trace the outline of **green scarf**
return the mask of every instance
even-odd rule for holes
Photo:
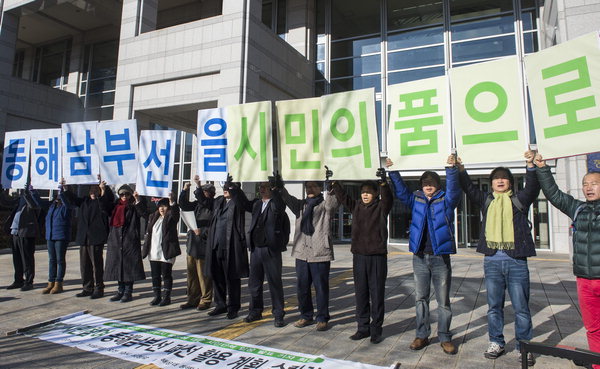
[[[504,193],[493,193],[494,198],[487,209],[487,214],[485,230],[485,235],[488,247],[492,249],[507,250],[511,250],[515,248],[514,236],[513,213],[511,197],[512,192],[510,190]]]

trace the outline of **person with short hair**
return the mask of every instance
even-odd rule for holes
[[[403,181],[399,171],[390,171],[389,175],[397,198],[411,210],[412,217],[409,234],[409,250],[414,254],[412,260],[415,285],[416,315],[416,336],[409,348],[413,350],[420,350],[428,345],[431,332],[429,311],[430,291],[431,284],[433,284],[438,305],[437,313],[438,317],[438,336],[444,353],[452,355],[457,352],[452,340],[450,329],[452,318],[452,312],[450,304],[450,293],[452,274],[450,255],[456,253],[456,247],[454,233],[454,212],[461,198],[462,193],[458,181],[458,170],[455,166],[456,162],[454,155],[450,155],[447,160],[446,175],[446,191],[442,191],[441,180],[438,174],[432,171],[424,171],[419,180],[419,190],[412,193]],[[394,163],[388,158],[385,164],[389,167]]]
[[[600,353],[600,221],[600,172],[589,172],[582,178],[582,190],[585,201],[579,200],[559,189],[552,175],[551,170],[541,155],[537,154],[534,162],[538,168],[537,173],[541,188],[545,196],[551,204],[572,219],[573,259],[573,272],[576,277],[577,291],[581,314],[587,337],[590,350]],[[600,369],[600,365],[593,365],[593,369]]]
[[[487,315],[489,344],[483,356],[489,359],[495,359],[505,353],[505,340],[503,335],[505,294],[507,290],[515,313],[515,326],[516,350],[519,360],[523,360],[519,352],[521,340],[531,340],[533,333],[531,314],[529,309],[530,281],[527,258],[536,255],[535,244],[532,238],[528,214],[530,205],[538,198],[540,188],[533,162],[535,153],[530,150],[525,152],[526,166],[525,187],[519,191],[515,188],[514,178],[509,168],[497,167],[489,174],[492,192],[484,192],[473,184],[459,158],[459,178],[461,187],[471,201],[481,208],[482,217],[477,252],[484,254],[484,276],[487,293],[488,311]],[[526,358],[528,366],[533,366],[536,361],[530,352]]]
[[[340,203],[348,210],[352,212],[351,249],[353,256],[353,274],[355,290],[357,330],[349,339],[358,340],[368,337],[373,344],[379,344],[382,340],[382,328],[384,317],[385,283],[387,276],[387,243],[388,237],[387,218],[393,204],[393,196],[386,179],[386,174],[384,168],[379,168],[376,175],[382,179],[378,183],[371,180],[363,182],[360,187],[360,198],[356,200],[351,198],[344,190],[341,184],[335,180],[332,184],[334,193]]]

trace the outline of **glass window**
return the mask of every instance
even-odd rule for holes
[[[442,45],[417,49],[412,49],[398,52],[388,53],[388,69],[391,70],[403,69],[424,66],[440,64],[444,64],[444,49]]]
[[[109,93],[104,93],[92,94],[88,95],[87,100],[87,107],[96,107],[108,105],[112,105],[114,102],[114,92],[107,92]]]
[[[512,15],[505,15],[507,16],[496,17],[466,22],[455,24],[451,26],[451,36],[453,41],[489,36],[514,32],[514,20]]]
[[[365,54],[380,52],[381,38],[379,36],[368,38],[331,42],[331,58],[333,59],[351,56],[357,56]]]
[[[118,43],[115,41],[94,45],[93,50],[92,60],[91,79],[110,77],[116,76],[118,49]]]
[[[200,1],[186,0],[172,1],[174,0],[157,0],[157,6],[156,29],[161,29],[187,23],[220,15],[222,14],[222,0],[204,0]]]
[[[351,0],[331,0],[331,17],[332,21],[331,28],[331,35],[333,40],[348,38],[370,34],[380,33],[380,16],[379,1]]]
[[[418,27],[423,25],[438,24],[443,23],[443,1],[433,1],[425,2],[421,0],[387,0],[387,15],[388,31]]]
[[[453,63],[482,59],[498,57],[516,54],[515,36],[511,35],[501,37],[479,40],[458,43],[452,44],[452,59]]]
[[[404,71],[399,72],[389,73],[388,78],[388,84],[390,85],[412,81],[416,80],[441,76],[445,74],[445,70],[443,66],[438,67],[420,69],[416,69]]]
[[[325,44],[318,44],[317,47],[317,51],[316,56],[317,60],[324,60],[325,58]]]
[[[408,48],[444,42],[443,33],[443,26],[416,30],[393,34],[388,36],[388,50],[392,50]]]
[[[529,53],[537,52],[539,49],[538,41],[537,32],[533,32],[531,33],[525,33],[523,36],[524,47],[524,51],[526,54]]]
[[[273,5],[272,1],[263,1],[262,6],[261,22],[269,28],[271,28],[272,27],[272,23]]]
[[[373,56],[359,57],[357,58],[332,61],[331,66],[331,77],[334,78],[339,77],[359,75],[380,72],[381,68],[380,55],[371,55]]]
[[[115,88],[115,79],[110,78],[112,79],[103,79],[92,81],[88,84],[91,86],[89,88],[89,92],[92,93],[101,92],[109,90],[114,90]]]
[[[513,4],[512,0],[450,0],[450,8],[451,20],[454,21],[461,19],[485,16],[502,12],[513,11]]]
[[[522,20],[523,30],[526,31],[530,30],[537,29],[537,20],[536,16],[535,11],[528,11],[522,13]]]
[[[376,92],[381,92],[381,78],[379,74],[375,75],[365,76],[350,78],[332,80],[331,85],[332,93],[348,91],[367,88],[374,87]]]

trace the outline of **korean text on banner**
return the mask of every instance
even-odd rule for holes
[[[62,124],[62,140],[64,145],[63,152],[63,176],[68,180],[70,184],[82,184],[97,183],[97,176],[99,173],[99,164],[96,141],[97,125],[97,121],[87,121],[89,122],[66,123]]]
[[[227,122],[225,108],[215,108],[213,109],[199,110],[198,115],[197,138],[198,139],[197,172],[202,180],[225,181],[227,177]]]
[[[5,133],[3,154],[1,183],[4,188],[22,188],[27,184],[30,154],[30,131],[13,131]]]
[[[128,120],[124,121],[108,121],[99,123],[97,131],[98,149],[100,169],[100,173],[104,181],[109,184],[136,183],[138,162],[137,155],[138,151],[137,130],[137,124],[136,120]]]
[[[288,100],[276,102],[278,121],[279,145],[280,149],[279,153],[282,175],[287,180],[323,180],[325,171],[323,164],[323,149],[320,143],[320,98],[308,98],[310,99]]]
[[[491,163],[499,161],[517,161],[522,159],[528,143],[525,134],[525,114],[523,104],[523,92],[519,76],[519,65],[516,57],[509,57],[498,60],[450,69],[450,76],[453,118],[458,154],[465,163]]]
[[[62,130],[60,129],[40,129],[31,131],[31,181],[32,186],[37,189],[41,189],[56,190],[62,176]]]
[[[394,85],[388,87],[388,98],[390,102],[390,113],[387,143],[388,156],[394,163],[393,169],[415,169],[444,167],[451,148],[447,77],[442,76]]]
[[[324,149],[324,164],[334,171],[334,179],[341,179],[356,180],[375,177],[376,170],[379,166],[379,151],[377,135],[378,130],[375,111],[374,88],[366,89],[321,96],[321,113],[322,117],[321,142]]]
[[[147,130],[142,130],[140,135],[138,172],[136,186],[136,190],[140,195],[162,197],[168,197],[171,191],[174,166],[176,137],[177,131],[171,130],[163,130],[159,131]]]
[[[229,172],[236,181],[264,181],[273,171],[271,101],[266,101],[232,106],[226,108],[227,123],[229,124],[227,153]]]
[[[595,32],[524,57],[534,119],[538,149],[546,158],[554,158],[600,151],[600,145],[600,66],[600,32]]]

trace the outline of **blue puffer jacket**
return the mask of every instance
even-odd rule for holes
[[[50,206],[46,218],[46,240],[51,240],[55,241],[62,240],[69,241],[71,233],[71,213],[72,215],[71,205],[68,200],[68,196],[65,196],[62,190],[59,195],[62,205],[57,207],[54,201]]]
[[[447,193],[439,189],[429,201],[420,189],[412,194],[403,181],[398,171],[388,173],[395,189],[395,193],[397,198],[412,210],[412,218],[409,235],[409,250],[413,253],[418,253],[423,236],[424,226],[426,221],[430,236],[433,250],[435,255],[456,254],[456,247],[454,233],[454,210],[460,201],[461,191],[458,180],[458,169],[453,167],[446,168],[446,183]]]

